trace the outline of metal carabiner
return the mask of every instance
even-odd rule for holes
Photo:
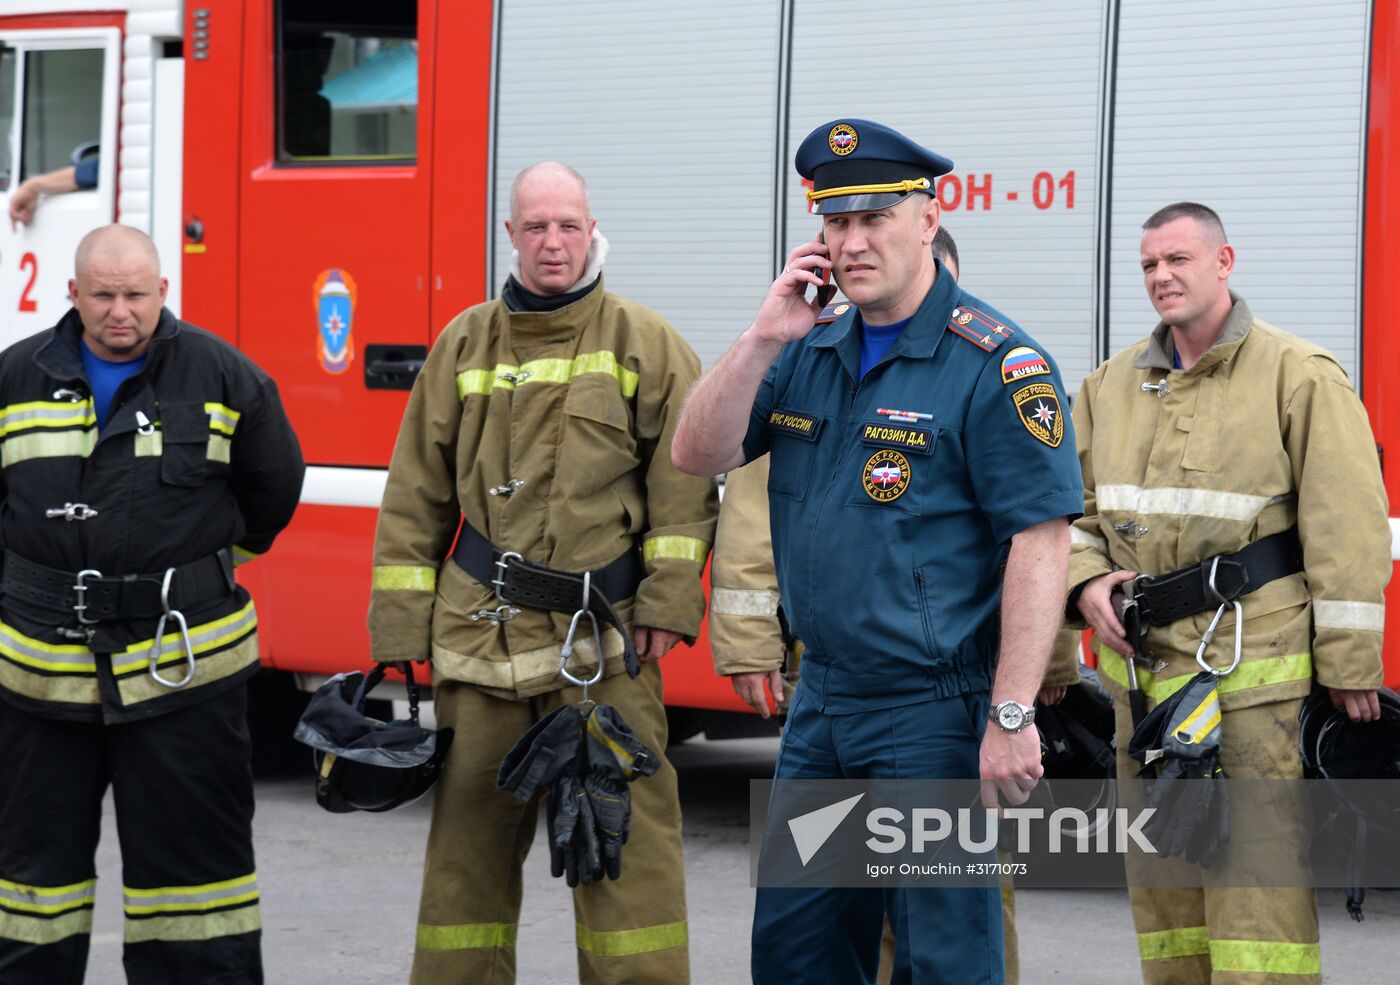
[[[1207,584],[1208,590],[1219,603],[1217,610],[1203,635],[1196,654],[1196,661],[1200,667],[1218,677],[1227,676],[1235,671],[1242,658],[1243,609],[1241,601],[1226,599],[1216,588],[1215,582],[1220,556],[1213,559]],[[1211,666],[1204,658],[1205,653],[1226,610],[1233,605],[1235,620],[1235,639],[1233,660],[1228,668],[1221,669]]]
[[[583,574],[583,606],[573,614],[568,631],[561,647],[560,672],[564,679],[583,688],[583,693],[580,704],[588,703],[588,688],[602,679],[605,668],[605,662],[600,627],[596,616],[588,607],[591,584],[591,572],[586,570]],[[580,621],[585,616],[590,621],[597,660],[597,666],[592,678],[581,679],[571,674],[567,668],[567,664],[573,653],[574,641]]]
[[[158,684],[171,689],[179,689],[190,683],[195,675],[196,665],[186,619],[181,611],[170,608],[169,594],[175,570],[172,566],[166,570],[161,587],[161,601],[163,612],[158,621],[149,659],[149,674]],[[166,622],[168,618],[173,618],[178,626],[185,653],[186,665],[186,672],[184,677],[178,681],[171,681],[160,676],[158,669],[159,661],[163,648],[163,639]]]

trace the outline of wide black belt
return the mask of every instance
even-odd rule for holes
[[[4,551],[0,590],[6,598],[48,611],[74,616],[87,625],[103,622],[158,618],[172,609],[186,608],[232,595],[236,590],[230,553],[223,548],[214,554],[160,573],[108,575],[93,568],[75,572],[52,568],[28,560],[8,550]]]
[[[1143,624],[1163,626],[1232,601],[1255,591],[1272,581],[1303,570],[1303,554],[1296,528],[1290,528],[1249,545],[1238,552],[1216,556],[1163,575],[1141,576],[1132,583],[1131,603],[1125,615]]]
[[[471,577],[495,591],[497,599],[504,603],[494,614],[484,609],[478,616],[504,622],[512,617],[511,606],[520,606],[575,614],[583,608],[584,573],[558,569],[529,560],[515,552],[503,551],[464,521],[452,555],[454,562]],[[587,610],[600,620],[614,627],[622,638],[626,668],[630,676],[636,677],[640,670],[631,636],[610,603],[635,596],[638,587],[646,573],[640,549],[633,547],[602,568],[589,572],[589,590]]]

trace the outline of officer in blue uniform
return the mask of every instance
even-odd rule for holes
[[[795,248],[748,330],[692,392],[673,440],[673,459],[682,470],[711,475],[771,452],[770,501],[778,582],[793,632],[807,647],[778,760],[775,778],[982,778],[984,804],[1023,803],[1042,772],[1032,705],[1060,623],[1069,545],[1068,521],[1083,512],[1083,492],[1062,383],[1050,355],[1003,314],[964,291],[929,249],[940,222],[934,182],[954,165],[877,122],[843,118],[816,128],[797,150],[796,169],[814,183],[807,195],[823,218],[823,238]],[[758,889],[751,965],[755,982],[869,982],[875,973],[882,911],[887,911],[898,942],[893,982],[1002,983],[1002,927],[997,889]],[[829,270],[852,306],[836,321],[816,327],[821,304],[805,295]]]

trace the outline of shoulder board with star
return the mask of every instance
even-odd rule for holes
[[[841,301],[827,305],[817,317],[815,325],[819,326],[832,323],[837,320],[849,310],[852,306],[849,301]]]
[[[1013,335],[1015,329],[1003,324],[992,316],[973,307],[961,305],[952,310],[947,329],[988,352],[992,352]]]

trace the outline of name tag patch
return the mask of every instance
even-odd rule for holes
[[[900,497],[908,489],[911,479],[910,461],[900,452],[892,450],[879,450],[868,459],[862,469],[862,485],[869,496],[877,502],[888,503]]]
[[[912,453],[928,455],[932,450],[934,433],[928,429],[877,423],[868,423],[861,426],[860,439],[865,444],[902,449]]]
[[[822,420],[814,416],[780,410],[775,410],[770,413],[768,425],[771,430],[792,435],[810,441],[814,441],[820,429]]]

